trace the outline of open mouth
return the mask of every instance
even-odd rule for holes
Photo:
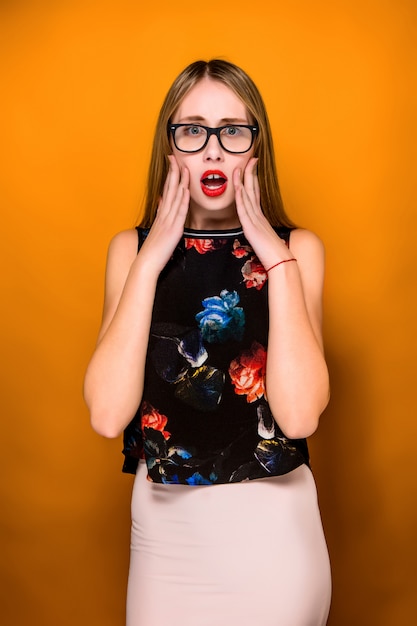
[[[224,193],[227,187],[227,183],[228,179],[224,173],[216,170],[217,171],[208,171],[204,173],[200,180],[202,190],[206,195],[211,197],[218,196]]]

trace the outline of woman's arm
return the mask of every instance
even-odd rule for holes
[[[155,220],[141,249],[137,255],[138,237],[135,229],[117,234],[110,244],[107,263],[104,313],[97,346],[87,369],[84,386],[85,399],[90,412],[92,426],[100,434],[107,437],[117,437],[131,420],[136,412],[142,397],[145,363],[156,287],[159,274],[170,258],[182,235],[189,204],[189,173],[185,168],[181,173],[175,161],[170,159],[171,166]]]
[[[240,172],[235,173],[236,204],[240,220],[246,236],[264,267],[268,269],[280,261],[296,258],[298,262],[287,262],[273,268],[268,274],[269,312],[269,331],[266,376],[266,394],[273,415],[284,434],[290,438],[302,438],[311,435],[317,428],[320,415],[328,403],[329,395],[328,372],[323,353],[321,327],[324,266],[324,251],[321,242],[314,234],[304,230],[294,230],[291,235],[290,250],[276,234],[263,214],[260,205],[259,189],[255,172],[256,158],[248,162],[243,185]]]
[[[113,239],[109,247],[106,274],[105,297],[102,324],[99,334],[98,343],[87,369],[84,386],[85,400],[90,411],[91,423],[94,429],[100,434],[107,437],[117,437],[134,416],[141,399],[143,380],[143,375],[157,275],[147,271],[147,267],[137,254],[138,236],[135,230],[121,232]]]
[[[266,379],[267,396],[273,415],[284,433],[291,438],[300,438],[309,436],[316,430],[320,416],[328,403],[329,395],[329,385],[328,372],[323,353],[322,332],[322,295],[324,271],[324,249],[322,243],[313,233],[303,230],[296,230],[291,233],[290,248],[297,262],[285,263],[271,270],[268,275],[269,305],[269,334]]]

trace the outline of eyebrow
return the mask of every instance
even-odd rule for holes
[[[222,124],[248,124],[248,121],[246,119],[238,118],[223,118],[218,121]],[[204,117],[196,115],[197,116],[188,116],[180,119],[179,123],[196,122],[202,122],[206,121]]]

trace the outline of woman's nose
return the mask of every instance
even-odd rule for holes
[[[223,160],[224,156],[224,152],[217,137],[213,134],[209,139],[207,144],[204,150],[204,158],[208,160]]]

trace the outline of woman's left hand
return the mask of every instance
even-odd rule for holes
[[[235,199],[238,216],[246,238],[264,267],[268,268],[279,261],[292,258],[291,254],[283,241],[276,233],[263,213],[260,202],[260,190],[256,169],[258,158],[251,158],[248,162],[243,175],[240,169],[236,169],[233,174],[233,181],[235,189]]]

